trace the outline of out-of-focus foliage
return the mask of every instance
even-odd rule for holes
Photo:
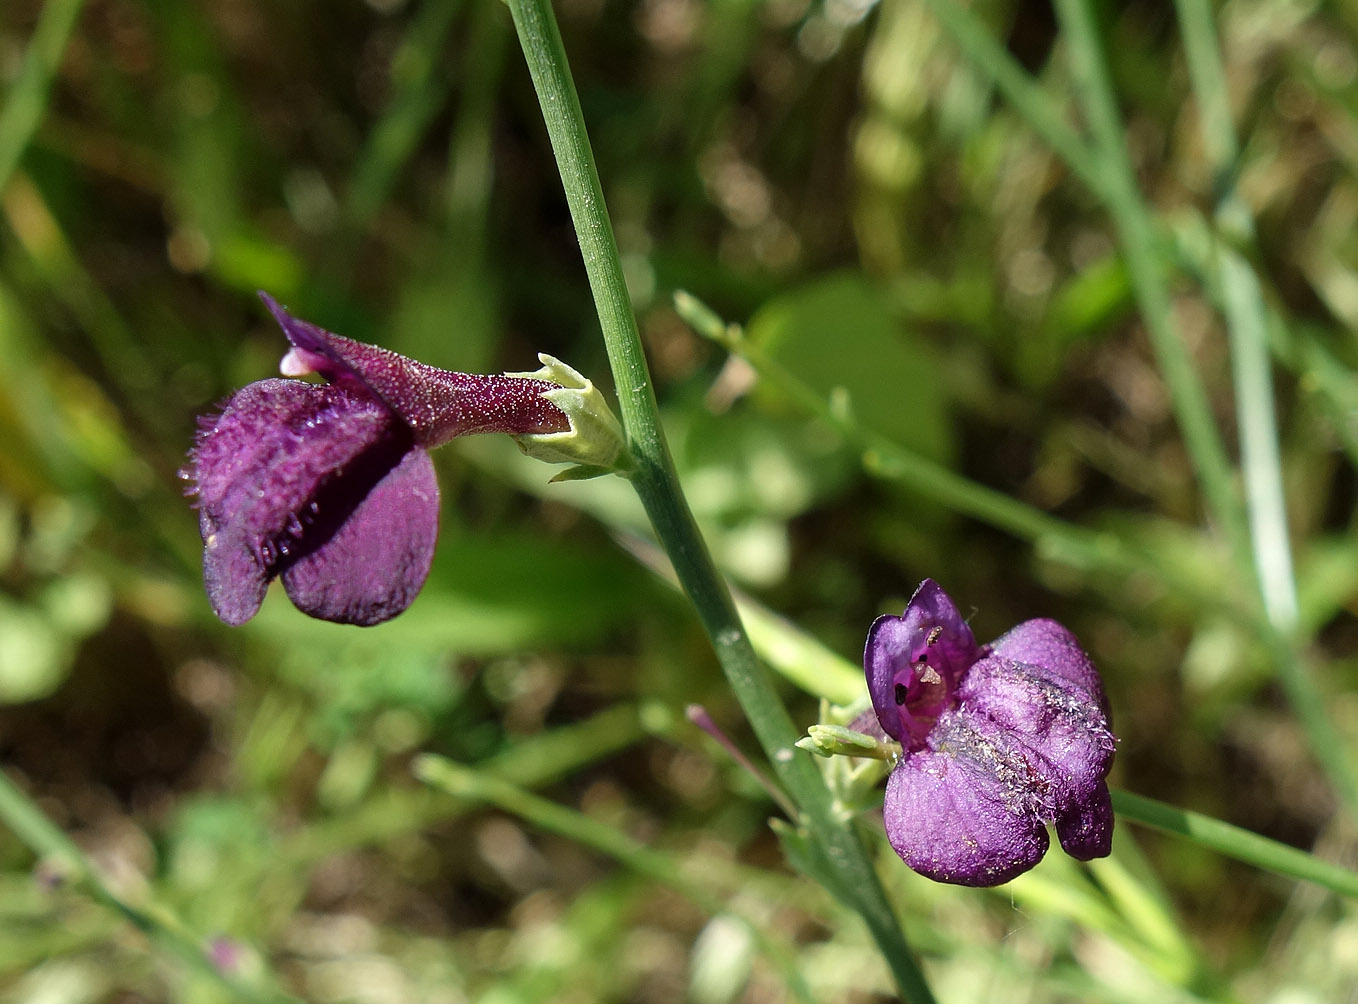
[[[323,326],[451,368],[523,371],[545,350],[606,386],[607,366],[555,169],[506,10],[492,0],[176,3],[86,0],[0,207],[0,762],[124,896],[174,919],[244,986],[326,1002],[761,1001],[784,999],[794,965],[822,1001],[882,1000],[888,976],[865,934],[825,892],[787,868],[766,795],[680,714],[694,700],[751,746],[690,611],[613,540],[645,522],[621,481],[557,485],[503,441],[466,442],[439,453],[443,532],[430,583],[409,613],[370,631],[309,622],[277,596],[242,630],[217,625],[200,590],[198,529],[176,476],[200,412],[275,368],[284,343],[253,296],[261,287]],[[962,56],[921,1],[569,0],[557,7],[682,477],[717,555],[733,579],[852,659],[874,614],[899,607],[926,574],[974,607],[979,637],[1040,614],[1068,623],[1101,665],[1121,741],[1113,782],[1353,863],[1354,832],[1316,766],[1247,617],[1250,589],[1208,519],[1107,218],[1078,180]],[[1350,745],[1358,726],[1358,542],[1354,526],[1358,344],[1358,22],[1343,5],[1253,0],[1215,10],[1242,155],[1235,181],[1259,228],[1255,265],[1274,314],[1282,461],[1309,668]],[[1354,906],[1123,825],[1114,859],[1086,870],[1056,855],[999,894],[931,885],[906,871],[869,820],[865,831],[940,1000],[1338,1000],[1358,981]],[[1216,194],[1172,6],[1135,2],[1098,8],[1139,183],[1164,226],[1161,265],[1175,274],[1173,314],[1228,441],[1235,442],[1228,339],[1190,263]],[[0,1001],[215,1001],[232,995],[59,878],[6,830],[0,833]],[[784,367],[883,437],[1071,523],[1100,530],[1168,571],[1164,579],[1072,564],[924,499],[912,486],[871,480],[837,433],[690,331],[670,306],[677,287],[699,295]],[[425,791],[409,774],[419,750],[466,761],[622,831],[668,856],[676,881],[663,882],[525,819]],[[1045,5],[987,1],[972,8],[1076,122],[1066,41]],[[9,0],[0,9],[0,107],[20,89],[28,46],[54,4]],[[724,912],[684,898],[695,881]]]

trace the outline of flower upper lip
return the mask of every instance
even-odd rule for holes
[[[465,374],[444,370],[384,349],[340,336],[291,315],[275,300],[263,291],[260,295],[293,346],[280,366],[288,376],[316,373],[333,385],[379,400],[401,421],[412,429],[418,444],[431,449],[458,436],[483,432],[532,433],[565,432],[571,425],[563,412],[540,395],[556,386],[548,381],[523,377]]]

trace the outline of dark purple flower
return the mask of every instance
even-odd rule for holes
[[[1063,849],[1082,861],[1109,854],[1114,816],[1105,779],[1115,752],[1107,705],[1098,673],[1069,630],[1049,619],[1026,620],[989,645],[979,646],[948,595],[932,580],[923,581],[901,616],[880,616],[870,628],[864,659],[869,692],[880,727],[902,744],[902,754],[889,779],[884,802],[885,827],[893,848],[912,869],[934,880],[972,886],[989,886],[1005,882],[1035,865],[1048,849],[1047,823],[1053,823]]]
[[[370,626],[400,614],[413,600],[429,573],[438,529],[439,491],[428,450],[458,436],[481,432],[560,433],[571,427],[565,413],[541,396],[557,385],[523,377],[467,375],[445,371],[373,346],[349,340],[291,316],[268,295],[260,294],[293,345],[279,367],[286,376],[321,375],[327,384],[275,378],[251,383],[226,401],[220,414],[204,417],[183,476],[193,481],[204,544],[204,575],[208,596],[218,616],[229,625],[243,624],[258,611],[270,581],[277,575],[297,608],[316,618]]]

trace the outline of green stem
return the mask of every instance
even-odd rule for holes
[[[486,802],[519,817],[538,828],[552,832],[611,857],[638,874],[675,889],[711,916],[729,915],[739,920],[765,955],[779,967],[794,997],[809,1004],[814,1000],[796,962],[784,947],[766,935],[762,926],[734,909],[726,898],[713,892],[709,886],[687,877],[685,866],[670,855],[647,847],[616,828],[518,787],[510,782],[438,756],[426,754],[414,761],[413,770],[418,779],[461,801]]]
[[[927,0],[929,9],[975,69],[990,79],[1007,101],[1086,186],[1106,202],[1111,198],[1111,185],[1098,155],[1083,137],[1068,125],[1065,117],[1055,103],[996,39],[975,12],[955,0]]]
[[[1269,356],[1268,319],[1259,280],[1247,261],[1213,234],[1215,262],[1231,344],[1232,367],[1246,497],[1257,575],[1265,610],[1274,626],[1285,635],[1295,629],[1297,600],[1287,528]],[[1251,240],[1254,230],[1252,215],[1232,183],[1238,147],[1230,112],[1226,81],[1210,5],[1203,0],[1176,0],[1190,76],[1197,103],[1205,147],[1218,186],[1217,225]]]
[[[1226,79],[1210,5],[1203,0],[1176,0],[1189,70],[1207,150],[1218,185],[1215,230],[1209,233],[1209,285],[1218,291],[1230,341],[1232,372],[1248,522],[1258,589],[1265,615],[1266,639],[1277,673],[1316,757],[1349,810],[1358,812],[1358,778],[1347,746],[1325,710],[1324,699],[1305,667],[1306,658],[1298,638],[1298,599],[1287,520],[1270,359],[1269,318],[1258,276],[1246,258],[1219,236],[1221,231],[1253,244],[1254,218],[1233,184],[1238,147],[1230,112]]]
[[[1224,188],[1222,194],[1234,190],[1226,180],[1233,168],[1239,152],[1231,115],[1225,73],[1217,38],[1211,5],[1205,0],[1175,0],[1192,88],[1196,100],[1200,129],[1205,142],[1205,150],[1218,184]]]
[[[50,822],[42,812],[4,772],[0,771],[0,818],[33,853],[56,864],[63,878],[83,888],[93,900],[125,919],[169,954],[177,957],[227,991],[236,999],[257,1004],[296,1000],[289,996],[248,987],[229,977],[210,960],[201,940],[189,932],[181,921],[160,905],[136,905],[122,897],[105,882],[82,852],[66,834]]]
[[[871,931],[908,1001],[925,1002],[933,999],[860,840],[834,811],[832,797],[814,763],[793,748],[800,735],[778,696],[770,675],[757,659],[728,592],[713,563],[682,492],[660,424],[659,413],[573,80],[549,0],[509,0],[509,5],[543,113],[582,252],[618,394],[621,417],[637,467],[631,481],[713,644],[722,669],[780,780],[800,807],[805,827],[827,866]]]
[[[1231,249],[1222,247],[1218,258],[1229,338],[1247,509],[1258,584],[1266,615],[1276,629],[1287,636],[1296,628],[1298,610],[1297,588],[1293,568],[1279,452],[1265,308],[1259,282],[1249,263]]]
[[[1254,622],[1227,604],[1220,593],[1208,593],[1196,582],[1159,562],[1154,555],[1129,545],[1115,535],[1068,523],[1020,500],[957,473],[859,425],[850,410],[837,409],[832,402],[769,356],[758,344],[746,338],[739,325],[727,324],[689,293],[681,292],[675,294],[676,311],[693,329],[750,363],[762,381],[766,380],[793,403],[837,431],[859,452],[863,468],[872,476],[892,482],[948,508],[1032,543],[1040,556],[1081,569],[1093,569],[1125,575],[1145,575],[1170,586],[1205,609],[1217,610],[1252,627]]]
[[[384,787],[363,804],[343,814],[311,822],[278,841],[274,855],[276,870],[290,872],[309,867],[323,858],[391,840],[460,818],[467,804],[440,795],[426,788]],[[636,706],[619,704],[577,721],[516,741],[475,766],[478,771],[522,787],[533,788],[551,784],[635,744],[646,735]]]
[[[931,10],[972,67],[988,79],[1042,140],[1058,154],[1075,176],[1105,203],[1111,201],[1110,191],[1114,186],[1099,157],[1067,122],[1060,103],[1033,80],[971,10],[953,0],[926,0]],[[1276,337],[1272,339],[1274,355],[1302,378],[1303,390],[1316,394],[1351,458],[1358,462],[1358,435],[1350,428],[1353,411],[1350,372],[1310,338],[1301,338],[1302,346],[1295,347]],[[1203,78],[1202,61],[1194,54],[1202,49],[1202,0],[1194,0],[1195,12],[1184,24],[1185,42],[1189,52],[1190,75]],[[1222,150],[1233,151],[1233,143],[1223,140],[1221,127],[1223,102],[1214,96],[1204,109],[1204,129],[1212,134],[1208,139]],[[1175,243],[1178,237],[1174,229],[1160,226],[1156,239]],[[1217,177],[1220,185],[1234,174],[1233,158],[1229,174]],[[1210,28],[1210,10],[1205,21]],[[1219,93],[1224,96],[1224,81]]]
[[[19,74],[6,95],[0,114],[0,191],[4,190],[9,179],[42,119],[52,81],[59,67],[61,58],[83,5],[83,0],[53,0],[43,5],[41,16],[29,45]]]
[[[1123,818],[1188,840],[1200,846],[1267,871],[1315,883],[1342,895],[1358,898],[1358,873],[1319,859],[1311,854],[1213,818],[1177,808],[1127,792],[1114,790],[1112,794],[1114,809]]]
[[[1105,180],[1101,194],[1114,223],[1140,310],[1210,514],[1233,549],[1242,568],[1248,568],[1250,549],[1233,483],[1232,469],[1212,416],[1205,390],[1175,329],[1167,280],[1159,259],[1155,229],[1139,191],[1124,143],[1123,131],[1090,0],[1056,0],[1059,20],[1067,37],[1074,82],[1102,163]]]

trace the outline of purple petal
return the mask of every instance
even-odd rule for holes
[[[515,377],[470,375],[447,371],[418,362],[391,351],[339,336],[291,315],[270,296],[259,293],[295,348],[284,361],[290,375],[313,371],[356,394],[370,394],[383,401],[414,431],[417,443],[430,449],[460,435],[490,432],[518,434],[562,432],[570,428],[566,415],[540,395],[556,385],[544,381]]]
[[[1022,622],[989,646],[994,655],[1016,662],[1043,667],[1051,674],[1079,687],[1096,699],[1100,706],[1106,708],[1106,702],[1100,678],[1097,671],[1073,634],[1061,624],[1049,619],[1042,618]]]
[[[321,489],[355,464],[358,457],[368,458],[362,466],[391,466],[405,450],[392,437],[409,437],[380,403],[352,396],[341,388],[276,379],[251,383],[228,400],[220,417],[205,421],[194,446],[186,473],[195,483],[204,548],[204,576],[209,598],[220,619],[233,626],[246,622],[259,609],[269,581],[284,561],[303,550],[324,532]]]
[[[1115,745],[1106,717],[1096,697],[1047,667],[1023,664],[993,656],[978,661],[969,672],[956,694],[969,714],[984,717],[1007,736],[1006,743],[1021,750],[1038,772],[1056,813],[1094,798],[1111,766]]]
[[[1114,816],[1110,794],[1106,784],[1100,784],[1089,797],[1073,806],[1068,812],[1058,818],[1055,826],[1061,845],[1066,852],[1077,859],[1084,860],[1107,856],[1111,853]]]
[[[1048,835],[1035,810],[1033,795],[1022,781],[1025,768],[1021,758],[1000,747],[986,734],[984,722],[950,711],[940,718],[930,738],[933,748],[907,754],[889,777],[884,802],[885,829],[892,846],[910,868],[933,880],[971,886],[992,886],[1006,881],[1036,865],[1048,848]]]
[[[961,672],[975,660],[978,654],[978,648],[971,630],[946,592],[933,579],[924,579],[909,601],[903,616],[906,620],[917,623],[928,631],[926,638],[931,654],[938,656],[931,661],[942,672],[950,666]]]
[[[864,661],[869,693],[881,725],[888,734],[914,749],[921,743],[930,726],[948,702],[952,689],[981,652],[971,631],[946,593],[930,578],[921,583],[901,616],[880,616],[871,627],[865,648]]]
[[[281,578],[290,598],[301,611],[324,620],[368,626],[390,619],[405,610],[416,597],[430,570],[438,531],[439,493],[434,467],[427,453],[417,448],[411,451],[370,490],[329,541],[284,569]]]
[[[355,365],[346,359],[341,351],[342,343],[349,341],[331,333],[310,322],[294,317],[272,297],[261,291],[258,295],[273,315],[293,347],[283,364],[286,375],[301,376],[307,373],[317,373],[329,382],[365,396],[374,393],[371,387],[365,382]],[[395,355],[384,350],[372,348],[377,352],[387,355]]]

